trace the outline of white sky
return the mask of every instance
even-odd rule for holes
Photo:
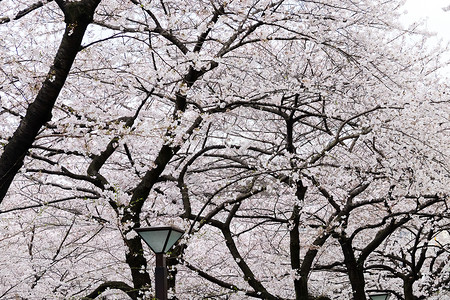
[[[438,34],[438,36],[446,40],[450,41],[450,10],[446,12],[442,9],[450,6],[450,0],[407,0],[405,7],[412,19],[426,19],[426,23],[429,30]],[[411,23],[406,18],[405,19],[405,23]]]
[[[446,43],[450,43],[450,9],[450,0],[407,0],[405,7],[408,13],[403,20],[406,24],[410,24],[415,20],[424,20],[429,32],[436,33],[438,39],[443,41],[442,45],[445,46]],[[450,77],[450,63],[439,72]],[[444,61],[450,62],[450,49],[444,57]],[[444,7],[448,11],[443,11]]]

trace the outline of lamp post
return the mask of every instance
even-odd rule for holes
[[[370,294],[369,297],[371,300],[388,300],[390,298],[390,294],[388,293],[379,293],[377,294]]]
[[[181,230],[172,226],[166,226],[162,227],[156,227],[138,228],[134,229],[156,255],[155,282],[155,289],[156,299],[161,300],[168,300],[167,292],[168,290],[167,277],[167,271],[165,254],[181,237],[185,233]]]

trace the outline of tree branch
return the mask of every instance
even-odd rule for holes
[[[127,294],[130,298],[134,299],[138,299],[138,294],[136,290],[132,287],[125,283],[121,281],[108,281],[101,284],[93,291],[89,294],[82,298],[82,300],[87,300],[94,299],[99,296],[108,289],[113,289],[120,290]]]

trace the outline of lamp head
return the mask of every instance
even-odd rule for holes
[[[377,294],[373,294],[369,295],[369,298],[372,300],[388,300],[390,298],[390,294],[388,293],[379,293]]]
[[[136,228],[134,229],[152,250],[156,254],[163,254],[167,252],[181,237],[185,233],[182,230],[172,226],[164,226],[160,227],[156,227]]]

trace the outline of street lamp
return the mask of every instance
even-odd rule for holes
[[[370,299],[373,300],[388,300],[390,298],[390,294],[388,293],[380,293],[378,294],[373,294],[369,295]]]
[[[162,227],[156,227],[138,228],[134,229],[156,255],[155,282],[155,289],[156,299],[161,300],[168,300],[167,292],[168,288],[167,279],[167,273],[165,253],[179,240],[184,233],[182,230],[172,226],[166,226]]]

